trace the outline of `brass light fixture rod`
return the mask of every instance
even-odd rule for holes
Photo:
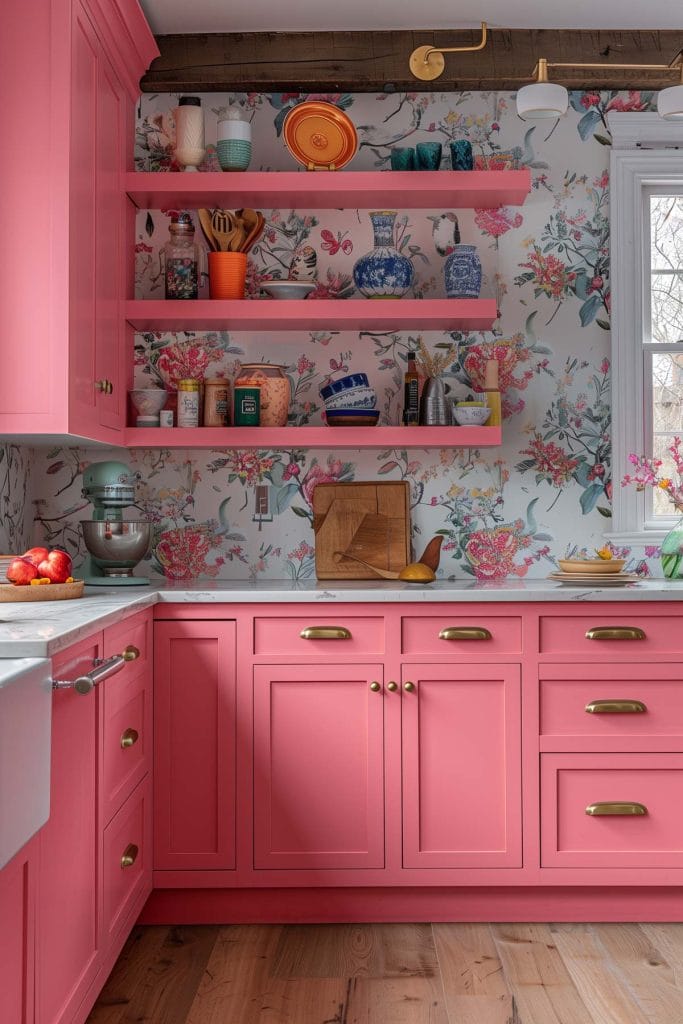
[[[569,69],[600,70],[644,70],[662,73],[679,72],[683,85],[683,50],[677,53],[669,64],[643,64],[639,63],[627,64],[608,62],[591,63],[587,62],[560,62],[550,61],[545,58],[539,58],[533,70],[532,75],[533,80],[537,82],[548,82],[548,69],[564,68]]]
[[[445,66],[444,54],[449,53],[474,52],[485,48],[488,36],[488,27],[486,22],[481,21],[481,38],[479,44],[468,46],[443,48],[424,45],[417,47],[412,53],[409,59],[409,66],[412,73],[415,77],[423,81],[433,81],[443,73]]]

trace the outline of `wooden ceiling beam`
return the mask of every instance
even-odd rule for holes
[[[481,36],[478,29],[347,32],[186,34],[157,36],[161,53],[141,81],[141,91],[178,93],[259,91],[264,92],[388,92],[397,91],[514,90],[529,80],[538,57],[562,61],[668,64],[683,47],[683,31],[581,30],[522,30],[492,29],[486,49],[475,53],[447,54],[444,75],[431,82],[420,82],[409,73],[408,58],[414,48],[425,43],[443,47],[476,44]],[[659,88],[676,82],[675,76],[665,77],[642,71],[563,71],[550,76],[570,88]]]

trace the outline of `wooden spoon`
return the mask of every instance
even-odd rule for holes
[[[229,211],[216,209],[213,213],[212,220],[212,233],[218,244],[220,250],[225,252],[230,251],[230,244],[235,234],[236,230],[233,214]]]
[[[243,251],[248,252],[262,235],[265,225],[265,219],[261,213],[257,211],[256,213],[257,219],[256,223],[248,235],[243,245]]]
[[[218,251],[218,245],[212,230],[212,213],[207,209],[198,209],[198,215],[201,227],[205,238],[211,250]]]
[[[350,560],[359,564],[370,570],[382,578],[392,580],[399,580],[399,573],[394,571],[385,570],[372,565],[361,559],[347,553],[336,551],[333,554],[334,561],[339,564],[345,559]]]

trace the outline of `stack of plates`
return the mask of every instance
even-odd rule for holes
[[[602,587],[621,586],[639,581],[640,577],[634,573],[624,573],[623,568],[625,564],[625,559],[613,559],[609,560],[597,559],[558,559],[559,571],[550,574],[549,579],[569,585],[580,586]]]

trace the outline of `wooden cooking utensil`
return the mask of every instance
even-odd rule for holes
[[[213,213],[211,222],[212,232],[220,250],[225,252],[230,251],[230,244],[236,232],[236,227],[233,215],[231,211],[216,209]]]
[[[218,251],[218,244],[212,230],[212,215],[210,210],[206,209],[198,209],[198,215],[201,227],[205,238],[211,251]]]
[[[382,578],[390,580],[399,580],[399,573],[397,572],[382,569],[350,554],[339,551],[333,553],[333,559],[338,564],[348,559],[361,565],[375,573]]]
[[[427,545],[422,555],[418,561],[427,566],[434,572],[438,569],[440,558],[441,547],[443,540],[443,535],[436,535]]]
[[[243,252],[249,252],[252,247],[261,236],[265,226],[265,219],[261,213],[257,210],[256,214],[257,218],[256,224],[250,232],[245,241],[243,247]]]
[[[248,235],[243,222],[237,211],[233,216],[234,228],[234,233],[232,238],[229,243],[230,251],[235,252],[239,252],[243,251],[243,245]]]

